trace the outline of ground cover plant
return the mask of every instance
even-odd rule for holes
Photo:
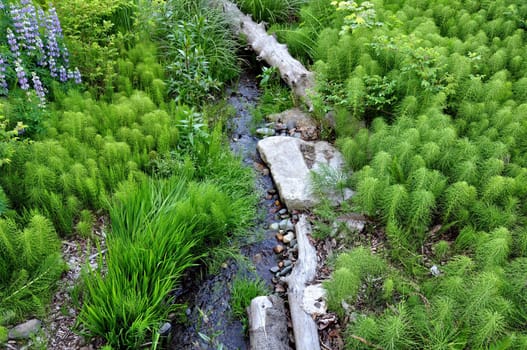
[[[190,106],[185,104],[208,100],[208,91],[188,94],[189,100],[178,99],[176,94],[186,87],[174,87],[177,79],[160,59],[162,50],[173,50],[181,41],[170,39],[167,46],[160,45],[156,31],[181,35],[193,57],[173,55],[168,59],[197,66],[202,79],[221,83],[236,76],[239,67],[232,65],[235,48],[217,12],[205,12],[204,7],[186,8],[175,26],[161,19],[165,5],[173,9],[182,2],[161,4],[142,1],[96,1],[88,3],[71,0],[57,2],[56,9],[47,3],[44,10],[29,0],[2,2],[2,28],[3,81],[6,85],[1,122],[0,157],[2,175],[0,179],[0,272],[2,276],[0,288],[0,327],[32,315],[43,316],[54,285],[64,269],[59,253],[60,239],[79,234],[89,239],[96,217],[109,215],[112,222],[108,234],[106,259],[101,258],[97,270],[87,267],[78,301],[83,301],[78,329],[88,337],[100,336],[109,345],[121,348],[135,348],[156,337],[157,327],[167,319],[168,311],[177,309],[169,295],[187,267],[204,263],[209,248],[228,243],[230,236],[244,232],[252,223],[255,201],[251,171],[242,167],[239,159],[226,150],[222,133],[225,109],[221,107]],[[32,47],[33,41],[19,40],[26,32],[38,43],[35,24],[40,24],[43,46],[50,49],[41,58]],[[34,82],[26,89],[21,73],[30,74],[32,68],[40,75],[42,86]],[[6,36],[11,25],[20,51],[12,51],[14,41]],[[40,86],[47,92],[45,104],[38,97]],[[146,208],[144,200],[159,206]],[[17,69],[20,55],[24,70]],[[219,42],[222,35],[226,38],[222,49]],[[145,22],[145,12],[152,15]],[[64,19],[60,29],[58,18]]]
[[[387,261],[384,270],[362,269],[364,259],[355,259],[356,249],[337,259],[333,278],[328,284],[331,305],[347,323],[346,342],[348,348],[379,347],[385,349],[423,348],[525,348],[527,337],[522,325],[526,312],[523,300],[526,276],[521,270],[526,256],[525,209],[525,111],[526,101],[523,91],[525,68],[525,22],[527,7],[522,1],[477,2],[473,1],[370,1],[310,1],[300,13],[307,13],[315,6],[324,6],[323,15],[311,24],[308,17],[301,17],[301,25],[290,30],[312,33],[308,50],[298,50],[317,72],[318,94],[314,97],[321,119],[329,110],[336,123],[337,144],[342,150],[351,173],[348,183],[358,192],[349,205],[375,220],[379,228],[376,234],[384,237],[386,249],[379,255]],[[295,38],[284,36],[284,40],[295,46]],[[358,240],[359,236],[349,232],[347,240]],[[325,23],[323,30],[316,30],[319,23]]]

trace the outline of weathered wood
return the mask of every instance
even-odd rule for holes
[[[244,36],[247,42],[256,53],[259,59],[263,60],[271,66],[278,68],[282,79],[288,84],[296,95],[303,99],[311,111],[313,106],[309,96],[310,91],[314,89],[314,74],[308,70],[297,60],[292,57],[289,53],[286,45],[278,42],[275,38],[267,33],[264,24],[254,22],[251,17],[241,12],[235,4],[227,0],[211,0],[211,3],[216,5],[221,8],[230,22],[235,33]]]
[[[290,350],[288,343],[288,332],[284,304],[283,300],[279,297],[275,295],[269,296],[260,296],[253,299],[249,308],[248,307],[249,324],[250,350]]]
[[[288,298],[294,333],[296,349],[320,350],[320,346],[317,326],[311,315],[306,312],[303,307],[304,301],[304,292],[306,285],[314,280],[316,274],[317,262],[316,250],[310,243],[308,236],[312,231],[311,226],[307,219],[306,214],[300,215],[299,220],[295,227],[298,246],[298,259],[290,276],[284,278],[288,285]]]

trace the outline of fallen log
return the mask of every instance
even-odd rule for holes
[[[249,322],[250,350],[290,350],[288,343],[288,338],[287,319],[285,313],[284,303],[282,299],[274,294],[270,296],[260,296],[253,299],[248,310]]]
[[[227,0],[211,0],[211,3],[222,9],[231,25],[234,32],[238,35],[243,35],[248,43],[258,56],[258,58],[267,62],[270,66],[275,67],[279,70],[281,77],[291,88],[296,95],[303,99],[311,112],[313,109],[312,102],[309,97],[310,92],[314,87],[314,74],[308,70],[297,60],[292,57],[289,53],[286,45],[280,43],[272,36],[267,34],[264,23],[255,23],[251,17],[241,12],[235,4]]]
[[[294,334],[296,349],[301,350],[320,350],[320,345],[318,335],[318,330],[315,322],[311,316],[304,308],[304,292],[306,285],[314,280],[316,273],[317,262],[316,249],[310,244],[308,236],[311,234],[311,226],[307,219],[306,214],[301,214],[295,227],[298,246],[298,258],[291,274],[283,279],[288,285],[288,298]]]

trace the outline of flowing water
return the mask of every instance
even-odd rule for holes
[[[277,263],[273,250],[276,243],[273,232],[268,230],[269,224],[273,222],[276,209],[275,202],[277,195],[269,195],[268,191],[274,188],[273,181],[256,151],[257,140],[250,132],[252,118],[251,113],[251,108],[257,105],[259,92],[256,77],[250,73],[244,73],[238,83],[228,88],[226,92],[229,104],[235,108],[236,114],[232,121],[231,129],[231,149],[241,156],[245,165],[255,169],[256,177],[255,189],[261,198],[259,205],[260,214],[254,227],[244,243],[242,243],[241,253],[254,264],[256,271],[248,271],[244,264],[240,264],[234,260],[228,261],[217,274],[204,276],[200,279],[188,283],[178,297],[178,301],[187,303],[187,320],[174,326],[170,349],[215,349],[243,350],[248,348],[248,339],[245,334],[242,324],[231,316],[230,299],[230,287],[234,278],[239,274],[251,276],[255,274],[267,282],[270,288],[272,275],[269,269]]]

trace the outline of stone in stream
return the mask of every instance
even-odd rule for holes
[[[310,172],[326,166],[337,171],[342,171],[344,164],[343,156],[331,145],[325,141],[311,142],[304,141],[296,138],[280,136],[272,136],[259,141],[257,147],[262,158],[268,166],[270,170],[281,198],[289,211],[308,209],[313,207],[321,201],[313,192]],[[327,193],[326,197],[330,199],[335,206],[343,201],[349,199],[353,193],[350,189],[345,189],[343,195],[339,193]]]
[[[280,122],[283,124],[285,124],[288,130],[293,130],[299,131],[299,137],[301,137],[305,140],[316,140],[318,137],[318,132],[317,125],[309,115],[298,108],[293,108],[280,113],[268,115],[266,119],[276,122]]]
[[[28,339],[32,335],[37,333],[41,329],[42,323],[40,320],[35,319],[31,319],[10,329],[8,337],[15,340]]]
[[[284,230],[293,230],[294,228],[294,226],[290,219],[284,219],[280,221],[279,225],[279,229]]]
[[[269,227],[269,229],[275,231],[279,230],[280,226],[279,228],[279,223],[276,222],[272,223]]]
[[[274,136],[275,134],[275,130],[271,128],[258,128],[256,131],[257,134],[261,136]]]
[[[275,249],[273,249],[276,254],[279,254],[283,252],[285,248],[284,247],[283,245],[278,245],[273,248]]]
[[[171,323],[167,322],[166,322],[160,327],[159,331],[159,335],[165,337],[163,336],[168,336],[172,328],[172,327]]]
[[[293,240],[294,240],[295,236],[293,232],[291,231],[290,231],[284,236],[283,237],[283,243],[288,244]]]
[[[279,273],[280,276],[284,276],[291,272],[293,267],[291,264],[290,266],[284,267]]]
[[[268,270],[270,271],[270,272],[274,274],[278,272],[279,272],[280,268],[278,266],[274,266]]]

